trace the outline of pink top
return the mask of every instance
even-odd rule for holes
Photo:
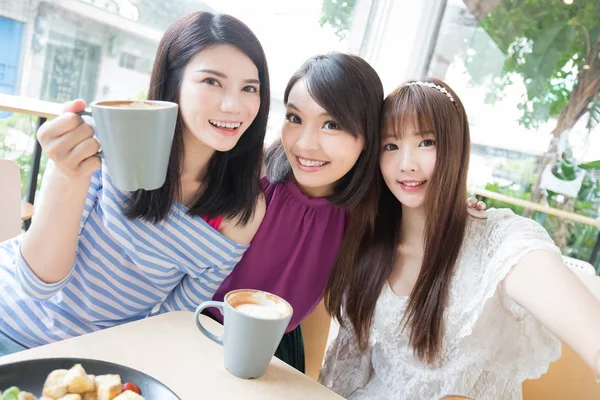
[[[202,216],[202,220],[203,218],[211,227],[217,231],[219,231],[221,225],[223,220],[223,216],[220,216],[213,218],[212,219],[204,216]]]

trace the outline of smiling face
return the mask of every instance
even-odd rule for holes
[[[299,80],[290,91],[286,107],[286,119],[282,131],[282,142],[296,181],[304,193],[312,197],[323,197],[333,194],[334,184],[350,171],[358,159],[364,147],[364,138],[360,136],[356,137],[349,132],[342,130],[338,123],[312,98],[304,80]]]
[[[257,68],[250,58],[235,46],[229,45],[219,45],[201,51],[195,55],[185,67],[181,84],[179,102],[181,116],[184,124],[184,142],[198,141],[215,150],[223,152],[231,150],[237,143],[241,136],[251,124],[257,115],[260,107],[260,84]]]
[[[436,163],[437,154],[435,137],[430,130],[421,130],[407,127],[400,137],[386,132],[383,142],[383,148],[380,158],[380,169],[386,183],[390,190],[403,206],[411,208],[418,208],[424,205],[429,182],[433,175]]]

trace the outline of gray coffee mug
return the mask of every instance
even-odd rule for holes
[[[102,151],[97,155],[104,157],[110,177],[114,186],[124,191],[134,191],[139,189],[152,190],[162,187],[166,179],[168,165],[178,113],[178,104],[164,101],[104,101],[91,103],[91,112],[87,111],[78,114],[83,115],[92,115],[96,126],[96,132]]]
[[[210,339],[224,347],[224,360],[225,368],[232,374],[237,377],[246,379],[262,377],[266,371],[284,334],[292,316],[293,310],[289,303],[277,296],[266,292],[248,289],[242,289],[229,292],[225,297],[224,302],[210,301],[204,302],[197,307],[195,314],[195,319],[198,329]],[[218,308],[224,316],[224,336],[218,336],[211,333],[201,324],[199,317],[202,311],[210,307]],[[270,305],[275,303],[272,316],[258,315],[252,316],[246,311],[240,311],[245,304],[265,304],[264,298]]]

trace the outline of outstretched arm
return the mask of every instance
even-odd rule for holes
[[[582,357],[593,369],[598,378],[600,375],[600,300],[600,284],[591,277],[584,277],[586,284],[573,272],[565,266],[560,256],[545,250],[537,250],[529,253],[521,258],[506,278],[505,283],[505,290],[509,297],[527,310],[553,333]],[[594,287],[598,290],[596,297],[587,287]]]

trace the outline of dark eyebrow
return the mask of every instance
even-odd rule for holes
[[[300,112],[302,111],[296,106],[292,103],[290,103],[288,102],[285,106],[296,110]],[[321,113],[320,112],[319,116],[331,117],[329,113],[325,111]]]
[[[227,76],[223,73],[215,70],[209,69],[199,69],[194,71],[194,72],[198,72],[209,73],[225,79],[227,79]],[[256,84],[260,85],[260,80],[256,79],[247,79],[243,82]]]
[[[289,103],[285,104],[286,107],[294,109],[298,111],[300,111],[298,107],[293,104],[288,102]]]

